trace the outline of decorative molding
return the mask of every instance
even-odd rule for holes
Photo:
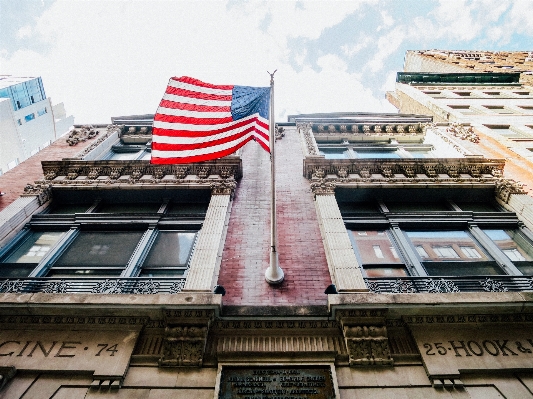
[[[46,182],[42,181],[36,181],[35,184],[27,184],[24,190],[20,197],[25,197],[36,196],[40,206],[52,199],[52,185]]]
[[[343,325],[343,331],[349,356],[349,362],[350,366],[373,366],[377,365],[384,366],[392,366],[393,362],[388,341],[387,330],[385,326],[365,325]]]
[[[125,325],[132,326],[147,325],[150,320],[146,317],[128,317],[106,316],[99,316],[95,317],[91,316],[78,316],[70,315],[66,316],[58,315],[30,315],[4,315],[0,317],[0,324],[4,325],[7,324],[38,325],[111,325]]]
[[[86,125],[77,129],[73,129],[69,134],[66,141],[70,146],[74,146],[81,142],[84,142],[97,136],[100,133],[97,129],[90,125]]]
[[[331,182],[344,183],[408,183],[444,183],[449,182],[490,183],[494,184],[497,177],[501,176],[505,162],[497,159],[463,158],[408,159],[397,159],[394,163],[385,161],[381,159],[326,159],[305,157],[304,162],[304,176],[309,179],[325,179]]]
[[[461,124],[457,123],[451,123],[449,127],[445,130],[450,134],[462,140],[466,140],[470,141],[474,143],[479,143],[480,137],[476,134],[471,126],[465,126]]]
[[[426,280],[426,285],[425,290],[429,293],[445,293],[460,292],[459,288],[452,281],[443,279],[442,278],[439,280],[430,279]]]
[[[507,292],[508,290],[501,282],[493,280],[487,277],[484,281],[480,281],[480,284],[484,291],[489,292]]]
[[[63,280],[59,281],[55,281],[48,283],[42,292],[47,293],[66,293],[68,289],[71,285],[71,283],[66,282]]]
[[[82,159],[89,153],[98,146],[110,136],[116,132],[120,135],[125,126],[121,125],[108,125],[107,128],[106,133],[102,135],[95,141],[79,153],[74,156],[74,159]]]
[[[311,190],[315,196],[318,195],[334,195],[336,186],[336,182],[328,182],[323,179],[319,180],[321,181],[316,181],[311,183],[310,188],[311,186]]]
[[[298,132],[303,139],[305,147],[306,155],[319,155],[318,150],[314,136],[312,131],[312,127],[311,123],[297,123],[296,126]]]
[[[112,160],[96,161],[65,160],[59,161],[42,161],[44,180],[35,182],[35,186],[28,184],[27,195],[36,195],[39,187],[66,186],[78,187],[95,186],[104,187],[118,184],[139,185],[156,185],[197,186],[208,189],[212,183],[223,183],[232,186],[227,181],[242,178],[242,162],[240,158],[232,157],[209,162],[191,164],[186,166],[180,165],[157,165],[151,164],[147,161],[116,161]]]
[[[212,195],[229,195],[233,197],[237,185],[236,181],[231,178],[226,180],[220,181],[215,182],[210,185],[212,191]]]
[[[420,123],[398,123],[370,124],[358,123],[336,122],[328,125],[321,124],[301,123],[297,123],[297,127],[301,125],[306,125],[310,133],[325,136],[335,134],[341,134],[346,137],[357,136],[391,137],[398,136],[403,136],[424,135],[424,124]]]
[[[285,130],[282,126],[278,126],[276,123],[275,128],[275,141],[281,140],[285,135]]]
[[[410,281],[403,280],[399,279],[396,280],[389,283],[390,287],[390,291],[393,293],[415,293],[417,292],[412,282]]]
[[[23,288],[23,282],[17,279],[18,280],[9,280],[5,280],[0,282],[0,293],[18,293],[22,292]]]
[[[505,203],[509,203],[508,202],[512,194],[528,194],[524,189],[522,184],[511,179],[499,178],[495,183],[495,193],[496,197]]]
[[[403,319],[405,323],[410,324],[462,324],[471,323],[475,324],[480,323],[501,323],[505,324],[514,323],[525,323],[523,322],[532,323],[533,321],[533,314],[529,313],[516,313],[512,314],[477,314],[431,315],[404,316]]]

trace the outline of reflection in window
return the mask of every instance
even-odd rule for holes
[[[325,156],[325,159],[342,159],[349,158],[348,150],[345,148],[334,148],[323,147],[319,148],[319,154]]]
[[[115,232],[109,231],[102,231],[96,232],[82,231],[54,264],[48,276],[52,276],[56,277],[65,275],[86,276],[90,277],[106,275],[113,275],[118,276],[126,266],[144,232],[140,231]]]
[[[26,235],[16,247],[1,260],[0,265],[0,277],[27,277],[42,259],[58,241],[63,235],[64,231],[56,232],[49,231],[47,232],[39,232],[35,231]]]
[[[196,235],[196,232],[175,231],[160,231],[144,263],[140,276],[150,276],[148,277],[182,275],[186,269],[193,247]]]
[[[397,254],[392,243],[387,234],[379,234],[383,231],[352,231],[352,236],[355,243],[357,252],[363,265],[368,264],[397,264],[402,263]]]
[[[456,259],[454,258],[459,258],[459,256],[451,246],[432,246],[433,251],[434,251],[438,258],[451,258]]]
[[[516,230],[490,229],[483,230],[489,237],[508,258],[512,261],[520,262],[523,261],[533,261],[533,246],[529,241]]]
[[[396,150],[370,150],[356,149],[355,152],[358,158],[369,159],[377,158],[380,159],[392,159],[401,158]]]

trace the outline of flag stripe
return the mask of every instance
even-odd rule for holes
[[[232,96],[230,92],[230,94],[222,95],[203,93],[177,88],[172,87],[168,86],[166,92],[167,94],[171,94],[179,96],[196,98],[199,99],[213,100],[224,101],[232,101]]]
[[[169,83],[169,87],[178,88],[194,92],[209,94],[222,95],[226,96],[228,95],[232,95],[233,86],[228,89],[218,88],[206,87],[179,81],[172,81],[172,79]]]
[[[264,150],[269,151],[269,127],[268,114],[269,92],[268,88],[258,88],[245,86],[217,85],[208,84],[189,77],[170,78],[170,80],[153,121],[152,154],[151,163],[164,164],[197,162],[219,158],[231,154],[251,140],[258,142]]]
[[[231,118],[231,111],[220,112],[214,111],[209,111],[205,112],[193,110],[188,110],[160,107],[158,112],[165,115],[172,116],[179,116],[197,118],[206,118],[210,119],[215,118]]]
[[[268,124],[263,118],[251,116],[251,117],[233,122],[216,125],[194,125],[174,123],[170,123],[162,121],[154,121],[153,127],[157,129],[157,136],[189,136],[194,137],[207,136],[220,133],[254,122],[260,127],[268,131]]]
[[[217,89],[232,90],[234,86],[232,85],[216,85],[200,81],[200,80],[189,77],[183,76],[178,78],[175,77],[171,78],[169,82],[174,82],[172,81],[179,82],[188,83],[190,84],[198,87],[211,88]]]
[[[166,100],[162,100],[160,106],[160,107],[165,108],[180,109],[185,110],[205,112],[209,112],[211,111],[216,112],[231,111],[231,107],[229,105],[221,106],[217,106],[196,104],[184,103]]]
[[[182,97],[182,96],[165,93],[162,100],[167,100],[171,101],[184,103],[201,105],[218,106],[226,106],[231,107],[231,100],[227,100],[223,101],[219,100],[214,100],[200,99],[192,97]]]

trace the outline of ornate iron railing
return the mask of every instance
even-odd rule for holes
[[[454,276],[432,277],[410,277],[388,278],[365,278],[365,282],[369,290],[374,293],[447,293],[470,292],[499,292],[522,291],[533,291],[533,276],[514,276],[504,275],[492,276]]]
[[[173,294],[181,292],[185,284],[185,277],[168,277],[164,278],[160,277],[155,278],[149,277],[136,277],[124,278],[120,277],[102,278],[82,278],[72,277],[66,278],[26,277],[28,278],[4,279],[0,278],[0,293],[81,293],[86,294],[90,293],[99,294],[153,294],[162,293]]]

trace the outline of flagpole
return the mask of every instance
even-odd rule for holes
[[[276,197],[275,174],[275,143],[274,110],[274,75],[277,70],[272,73],[268,72],[271,78],[270,83],[270,104],[269,127],[269,141],[271,165],[271,241],[270,264],[265,273],[265,278],[268,283],[273,285],[282,283],[284,279],[284,273],[279,264],[278,254],[276,249],[277,241],[276,216]]]

